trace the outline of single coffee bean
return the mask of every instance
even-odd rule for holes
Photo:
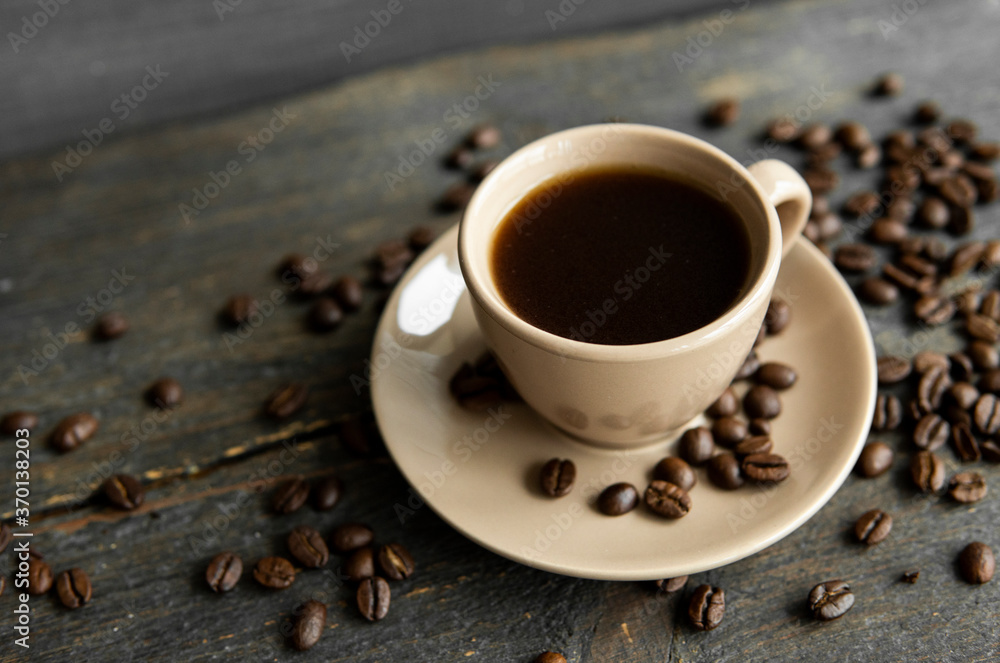
[[[674,457],[666,457],[659,462],[654,468],[653,473],[653,478],[659,480],[675,484],[686,491],[690,491],[697,482],[697,476],[691,466],[686,462],[680,458]]]
[[[759,454],[766,454],[770,453],[773,447],[773,442],[769,435],[764,434],[762,435],[755,435],[747,437],[736,445],[733,450],[736,455],[741,458],[752,455]]]
[[[333,276],[325,271],[317,271],[302,280],[295,291],[296,296],[303,298],[311,298],[326,292],[331,286],[333,282]]]
[[[798,136],[798,142],[800,146],[808,150],[813,150],[821,147],[831,141],[833,137],[833,133],[831,129],[825,125],[816,123],[802,128]]]
[[[8,524],[4,522],[0,522],[0,553],[3,553],[7,549],[13,538],[13,534],[11,529]]]
[[[237,555],[229,551],[220,553],[213,558],[206,569],[206,580],[210,588],[217,593],[223,593],[233,590],[240,579],[243,571],[242,559]]]
[[[387,615],[391,598],[391,591],[388,583],[385,579],[376,576],[362,581],[359,585],[356,596],[357,605],[363,617],[369,621],[379,621]]]
[[[868,129],[859,123],[854,121],[850,121],[842,123],[838,126],[834,133],[834,138],[839,142],[847,149],[856,152],[871,144],[872,140]]]
[[[850,272],[863,272],[868,270],[875,266],[877,258],[874,251],[868,246],[864,244],[855,243],[840,245],[835,252],[834,261],[837,267],[843,271]]]
[[[923,450],[918,452],[913,456],[910,467],[912,479],[919,490],[925,493],[931,493],[939,491],[943,487],[945,476],[945,467],[940,458],[930,451]]]
[[[971,207],[962,207],[952,206],[950,213],[950,220],[948,230],[952,234],[960,236],[966,235],[972,232],[975,227],[975,216]]]
[[[770,435],[772,429],[771,420],[760,418],[756,418],[749,421],[748,432],[751,435]]]
[[[344,574],[353,582],[360,582],[375,575],[375,551],[370,547],[363,547],[353,552],[344,565]]]
[[[30,557],[28,561],[27,590],[28,594],[33,595],[44,595],[50,590],[53,584],[53,574],[50,566],[45,562],[35,557]]]
[[[741,468],[743,475],[756,482],[777,482],[784,481],[790,474],[788,461],[778,454],[768,453],[747,455],[742,461]]]
[[[982,254],[980,257],[980,262],[982,266],[988,269],[995,267],[1000,266],[1000,240],[990,240],[985,243]]]
[[[443,212],[457,211],[465,208],[474,193],[475,188],[466,182],[459,182],[452,185],[442,194],[437,203],[437,208]]]
[[[264,410],[271,417],[277,419],[284,419],[293,415],[304,406],[308,398],[309,390],[307,386],[301,383],[290,383],[280,387],[272,393],[265,403]]]
[[[223,313],[224,318],[232,325],[237,326],[242,324],[248,322],[251,317],[259,311],[257,300],[252,296],[248,294],[239,294],[229,298],[224,306]]]
[[[883,393],[879,393],[876,400],[875,410],[873,415],[872,428],[879,431],[886,430],[895,430],[901,424],[903,411],[901,402],[895,395]]]
[[[487,159],[472,168],[469,174],[470,181],[474,183],[479,183],[491,172],[498,166],[500,162],[494,159]]]
[[[752,350],[751,351],[732,380],[736,381],[749,378],[758,370],[760,363],[756,351]]]
[[[842,209],[845,215],[854,218],[865,216],[872,216],[883,206],[880,197],[876,192],[868,190],[863,190],[851,195],[844,204]]]
[[[92,587],[91,582],[86,572],[79,568],[73,568],[60,573],[55,583],[58,595],[62,603],[66,608],[75,609],[82,607],[92,599]]]
[[[464,145],[458,145],[445,156],[444,165],[448,168],[458,170],[464,169],[471,165],[475,157],[474,153]]]
[[[732,98],[725,98],[713,103],[706,109],[704,119],[708,125],[718,127],[731,125],[737,121],[740,115],[741,108],[739,100]]]
[[[256,581],[265,587],[272,589],[285,589],[293,584],[295,580],[295,570],[291,563],[285,558],[275,556],[263,557],[258,561],[253,571],[253,576]]]
[[[920,145],[931,148],[940,153],[947,152],[952,146],[952,141],[940,127],[928,127],[917,132],[917,140]]]
[[[935,278],[930,276],[920,276],[893,263],[889,263],[882,266],[883,276],[901,287],[924,295],[933,293],[937,286],[937,282]]]
[[[956,405],[950,403],[942,407],[942,415],[952,426],[963,425],[967,426],[970,430],[974,424],[971,416],[968,410],[963,409]]]
[[[354,416],[343,421],[338,428],[338,437],[343,445],[356,455],[363,456],[369,456],[372,451],[366,424],[360,417]]]
[[[759,383],[776,390],[782,390],[787,389],[794,385],[797,379],[797,374],[795,370],[788,365],[777,362],[768,362],[761,365],[754,375],[754,379]]]
[[[119,338],[129,330],[130,326],[129,322],[123,313],[116,311],[111,311],[101,315],[96,322],[95,333],[98,338],[102,340],[111,340]]]
[[[810,215],[811,218],[816,218],[832,211],[828,198],[823,196],[820,196],[813,198]]]
[[[993,435],[1000,431],[1000,399],[995,395],[991,393],[981,395],[975,402],[974,411],[974,419],[977,429],[981,432],[987,435]],[[969,385],[971,389],[975,390],[975,388]]]
[[[689,429],[682,434],[678,447],[678,455],[691,465],[699,466],[705,463],[712,455],[714,451],[714,442],[711,430],[703,426]]]
[[[468,146],[474,149],[490,149],[499,145],[502,136],[500,131],[496,126],[489,124],[482,124],[473,128],[466,137],[465,141]]]
[[[359,309],[363,302],[363,291],[362,286],[359,280],[352,276],[342,276],[331,285],[330,293],[344,311],[355,311]]]
[[[716,444],[726,447],[732,447],[746,437],[747,433],[747,423],[734,417],[723,417],[718,419],[713,423],[712,430],[712,435]]]
[[[672,578],[668,578],[655,581],[655,585],[658,590],[665,593],[674,593],[684,588],[687,583],[689,577],[685,575]]]
[[[891,516],[885,512],[879,509],[874,509],[865,513],[857,520],[854,530],[859,541],[868,545],[874,545],[879,543],[887,538],[892,527],[893,521]]]
[[[943,199],[933,196],[928,196],[922,202],[918,208],[916,214],[917,219],[921,226],[932,229],[943,229],[947,226],[950,220],[950,214],[948,206]]]
[[[339,326],[343,319],[344,315],[343,311],[337,301],[329,297],[320,297],[311,305],[308,315],[308,320],[310,325],[315,331],[324,332],[331,331]]]
[[[713,402],[705,412],[706,415],[713,418],[725,417],[734,415],[738,411],[739,403],[737,396],[731,387],[723,392],[716,401]]]
[[[966,351],[967,356],[971,359],[975,368],[983,371],[997,368],[1000,364],[1000,353],[995,346],[985,341],[975,340],[969,346]]]
[[[334,530],[331,538],[331,542],[334,549],[342,553],[350,552],[366,546],[370,545],[374,538],[374,534],[372,530],[365,525],[358,523],[349,523],[340,526]]]
[[[979,241],[975,241],[959,245],[951,255],[949,271],[951,276],[959,276],[971,270],[981,259],[985,251],[987,245]]]
[[[534,659],[534,663],[567,663],[567,659],[561,654],[555,652],[547,651],[540,654]]]
[[[798,123],[789,118],[779,118],[769,122],[765,132],[770,139],[778,143],[787,143],[798,139],[800,127]]]
[[[980,542],[974,542],[967,545],[961,552],[958,559],[958,563],[961,574],[966,581],[971,584],[983,584],[992,580],[995,570],[995,557],[993,551],[987,544]]]
[[[788,303],[777,297],[773,297],[770,302],[766,312],[764,321],[769,335],[775,335],[779,334],[786,328],[790,321],[791,317],[791,308]]]
[[[63,453],[74,450],[91,438],[96,432],[99,426],[98,420],[89,413],[78,413],[65,418],[58,423],[50,438],[52,446],[58,451]]]
[[[922,375],[933,369],[941,369],[947,372],[950,368],[950,361],[946,355],[940,353],[929,351],[922,351],[913,358],[913,367],[918,373]]]
[[[898,299],[899,295],[899,291],[897,287],[891,283],[879,277],[869,277],[860,284],[858,291],[859,296],[865,301],[871,304],[878,305],[886,305],[892,303]]]
[[[842,231],[843,227],[843,223],[839,216],[831,212],[826,212],[828,213],[812,218],[809,223],[814,224],[816,241],[814,243],[827,241],[836,238]]]
[[[858,169],[868,169],[873,168],[881,163],[883,158],[882,151],[876,144],[869,144],[857,152],[855,159],[855,164]]]
[[[303,254],[297,253],[293,253],[285,256],[279,264],[277,270],[277,276],[282,279],[289,277],[294,277],[300,281],[308,277],[318,269],[318,264],[316,260]]]
[[[918,448],[933,451],[944,445],[947,441],[951,431],[948,422],[944,420],[941,416],[932,413],[924,416],[918,421],[913,434],[913,441]]]
[[[968,382],[957,382],[948,389],[947,395],[951,402],[961,409],[966,410],[973,408],[976,403],[980,398],[980,392],[975,386]]]
[[[983,459],[993,463],[1000,463],[1000,443],[993,439],[989,439],[980,443],[980,450]],[[0,552],[2,552],[2,546],[0,546]]]
[[[123,510],[134,510],[144,503],[145,491],[140,481],[133,476],[121,474],[111,476],[103,483],[103,492],[108,501],[114,506]]]
[[[570,460],[563,460],[554,457],[543,466],[540,477],[541,488],[544,493],[552,497],[559,497],[567,495],[572,489],[576,474],[575,464]]]
[[[407,242],[399,239],[392,239],[383,242],[376,247],[375,251],[374,260],[377,265],[383,268],[387,268],[400,267],[404,269],[413,261],[414,254]]]
[[[922,375],[918,387],[918,400],[921,410],[925,413],[935,412],[941,405],[943,396],[951,386],[952,382],[948,372],[940,369],[932,369]]]
[[[645,492],[644,501],[651,511],[664,518],[673,519],[681,518],[689,513],[692,507],[692,502],[688,493],[677,485],[664,481],[655,480],[650,483]]]
[[[892,199],[888,204],[885,210],[885,216],[899,221],[906,224],[910,223],[916,211],[916,206],[912,199],[904,196],[899,196]]]
[[[314,600],[310,600],[297,608],[295,612],[296,616],[292,628],[291,641],[294,648],[299,651],[304,651],[310,649],[318,643],[326,627],[327,611],[326,605]]]
[[[975,368],[970,358],[963,353],[957,352],[949,355],[950,369],[949,373],[951,378],[958,381],[971,381],[975,372]]]
[[[688,613],[691,622],[695,629],[702,631],[712,630],[720,624],[725,614],[725,593],[723,589],[704,584],[696,588],[689,604]]]
[[[159,379],[150,386],[147,392],[147,396],[151,404],[162,409],[172,409],[178,407],[183,400],[184,395],[182,387],[178,381],[172,378],[165,377]]]
[[[945,127],[945,131],[948,137],[955,142],[961,144],[970,143],[974,140],[978,130],[976,125],[971,121],[964,119],[956,119],[951,122]]]
[[[878,244],[887,245],[899,244],[907,237],[908,231],[907,226],[898,220],[892,218],[884,217],[875,220],[872,224],[868,232],[868,236],[871,241]]]
[[[956,501],[960,503],[972,503],[977,502],[984,498],[988,491],[987,485],[983,476],[976,472],[963,472],[955,475],[950,479],[948,493]]]
[[[872,478],[883,475],[892,465],[894,458],[894,453],[890,446],[880,441],[876,441],[866,444],[862,450],[855,468],[860,475],[866,478]]]
[[[924,101],[917,106],[914,113],[914,120],[919,124],[929,124],[935,122],[940,116],[941,112],[939,107],[934,101]]]
[[[18,431],[23,430],[30,432],[34,430],[38,424],[38,417],[35,413],[27,411],[15,411],[4,415],[0,422],[0,434],[11,437],[16,436]]]
[[[983,294],[979,313],[995,321],[1000,320],[1000,291],[996,290],[989,290]]]
[[[873,88],[873,94],[880,96],[897,96],[902,93],[904,86],[904,80],[901,74],[890,72],[879,77],[876,81]]]
[[[319,568],[326,565],[329,559],[329,550],[321,534],[315,529],[306,525],[301,525],[294,528],[288,537],[287,541],[289,549],[293,556],[306,568]]]
[[[750,388],[745,395],[743,401],[743,407],[748,416],[755,418],[773,419],[781,413],[781,401],[776,391],[772,387],[761,384]]]
[[[340,479],[333,476],[324,479],[312,489],[313,503],[314,508],[319,511],[327,511],[333,509],[339,502],[343,492],[343,485]]]
[[[991,343],[996,343],[1000,338],[1000,323],[986,316],[979,314],[974,314],[966,317],[966,330],[971,337]]]
[[[397,543],[391,543],[382,546],[379,550],[378,557],[380,566],[390,580],[401,580],[409,578],[413,574],[415,565],[412,557],[406,548]]]
[[[955,452],[963,462],[977,462],[981,457],[981,453],[978,441],[973,434],[970,426],[965,423],[955,425],[952,429],[952,441]]]
[[[604,489],[598,497],[597,502],[598,509],[605,515],[614,516],[622,515],[631,511],[638,505],[639,497],[637,489],[630,483],[623,482],[611,485]]]
[[[957,310],[957,306],[952,298],[945,296],[944,295],[926,295],[917,300],[914,306],[914,313],[917,318],[930,325],[941,325],[951,320],[954,316]]]
[[[854,604],[855,599],[849,585],[841,580],[832,580],[816,585],[809,593],[809,606],[814,618],[823,621],[827,621],[839,618],[849,611]]]
[[[1000,369],[992,369],[984,372],[980,377],[977,383],[977,387],[983,392],[987,392],[996,394],[1000,394]]]
[[[718,487],[727,490],[734,490],[739,488],[743,485],[744,481],[740,468],[740,463],[733,454],[725,453],[710,458],[707,464],[708,476],[711,482]]]
[[[303,477],[296,477],[285,482],[278,487],[273,494],[271,504],[274,511],[280,514],[289,514],[295,512],[303,506],[309,497],[310,487]]]
[[[470,364],[464,364],[451,379],[449,387],[452,394],[463,408],[473,410],[485,410],[491,407],[500,405],[502,401],[502,384],[497,378],[478,374]]]
[[[994,142],[988,143],[978,143],[970,146],[969,154],[970,158],[983,162],[991,162],[1000,158],[1000,143]]]

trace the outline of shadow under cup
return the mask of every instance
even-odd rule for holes
[[[464,213],[459,233],[459,259],[478,325],[505,374],[530,407],[568,434],[605,447],[626,448],[653,442],[678,429],[709,406],[729,384],[754,344],[769,301],[781,257],[781,235],[777,215],[761,187],[737,161],[707,143],[675,131],[642,125],[610,124],[581,127],[553,134],[528,145],[508,157],[482,182]],[[490,265],[494,231],[516,205],[542,183],[594,167],[635,166],[662,171],[666,176],[701,188],[732,206],[746,225],[751,250],[747,291],[722,316],[705,326],[675,338],[638,345],[597,345],[561,337],[533,326],[516,316],[504,302],[492,280]]]

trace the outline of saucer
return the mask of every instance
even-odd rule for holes
[[[768,338],[757,348],[761,360],[786,362],[798,371],[798,383],[781,394],[783,412],[773,423],[774,451],[788,459],[792,472],[786,481],[769,487],[748,485],[731,492],[714,487],[702,469],[690,494],[693,504],[690,514],[672,522],[654,515],[642,504],[625,516],[609,517],[596,510],[595,498],[604,487],[617,482],[631,482],[642,493],[650,480],[653,466],[675,449],[676,436],[632,450],[617,451],[590,446],[557,430],[523,403],[511,403],[487,412],[464,411],[449,394],[449,380],[463,362],[473,362],[486,351],[458,265],[456,225],[420,255],[393,292],[377,329],[371,361],[371,388],[376,418],[388,450],[412,487],[409,501],[396,507],[401,520],[426,504],[459,532],[495,553],[533,567],[560,574],[602,580],[648,580],[692,574],[729,564],[771,545],[801,526],[832,497],[854,466],[867,435],[874,405],[876,382],[875,352],[866,320],[852,292],[827,258],[802,238],[783,260],[774,292],[791,305],[792,321],[780,335]],[[549,498],[538,488],[540,466],[556,457],[572,459],[578,471],[573,490],[562,498]],[[705,423],[700,416],[689,425]]]

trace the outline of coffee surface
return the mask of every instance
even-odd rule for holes
[[[560,336],[588,343],[611,345],[641,344],[673,338],[704,326],[724,314],[746,290],[750,266],[750,246],[746,227],[733,208],[700,189],[659,172],[627,167],[582,170],[566,178],[543,183],[517,204],[497,227],[492,248],[491,271],[500,295],[515,314],[531,325]]]

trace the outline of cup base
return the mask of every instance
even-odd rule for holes
[[[701,414],[697,415],[688,421],[674,428],[644,436],[634,441],[626,442],[611,442],[587,437],[561,427],[546,419],[536,412],[546,427],[558,435],[573,443],[583,445],[590,448],[610,452],[635,451],[646,451],[655,446],[672,443],[677,439],[682,431],[697,425],[705,417]]]

